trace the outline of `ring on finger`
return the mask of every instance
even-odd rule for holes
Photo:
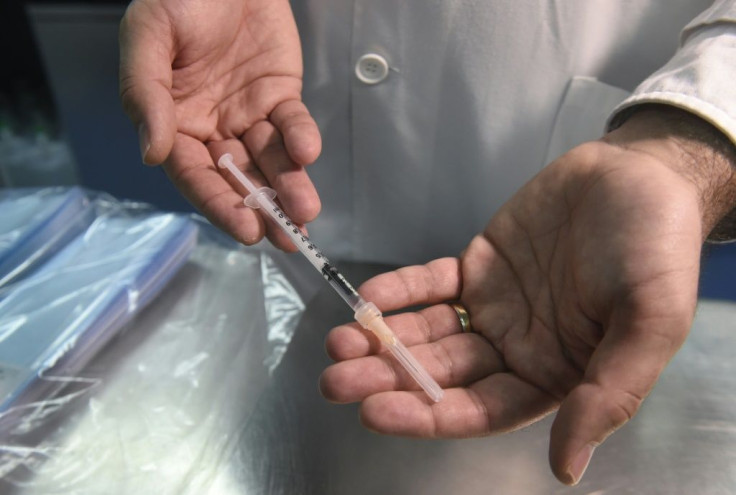
[[[456,313],[460,321],[461,329],[463,333],[472,333],[473,331],[470,323],[470,319],[469,314],[466,308],[462,304],[458,303],[451,303],[450,306]]]

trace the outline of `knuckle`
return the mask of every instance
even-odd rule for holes
[[[427,281],[429,271],[426,266],[420,266],[418,267],[407,267],[399,269],[395,272],[404,293],[404,300],[408,301],[417,300],[426,300],[428,288]],[[415,270],[418,268],[421,273],[417,277]]]
[[[137,107],[136,103],[136,99],[134,95],[134,86],[130,77],[128,76],[121,76],[119,84],[119,97],[121,101],[122,107],[127,116],[131,118],[135,117]]]
[[[432,338],[432,329],[430,324],[425,313],[419,312],[421,313],[413,313],[414,317],[414,323],[418,333],[421,337],[420,342],[425,343],[431,342]]]
[[[635,416],[643,401],[643,397],[628,391],[618,390],[611,398],[607,413],[610,423],[610,430],[613,431],[629,421]]]
[[[456,376],[456,370],[450,351],[445,346],[440,343],[431,347],[433,356],[439,367],[440,371],[439,376],[443,377],[445,383],[455,384],[459,383],[458,376]]]

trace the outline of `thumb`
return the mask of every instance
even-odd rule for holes
[[[176,132],[176,121],[174,103],[171,95],[173,39],[172,31],[166,15],[162,12],[151,12],[156,9],[141,2],[133,2],[128,9],[121,23],[119,35],[120,53],[120,71],[119,76],[120,94],[124,110],[138,130],[142,161],[147,164],[157,164],[163,162],[171,152]]]
[[[673,313],[661,318],[644,317],[614,316],[603,339],[591,358],[583,380],[562,402],[551,430],[549,458],[551,467],[556,477],[564,483],[572,485],[578,483],[585,471],[596,447],[605,441],[607,437],[631,419],[635,415],[644,399],[652,389],[663,369],[684,341],[692,321],[691,305],[687,304],[679,317]]]

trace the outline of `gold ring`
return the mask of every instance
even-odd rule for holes
[[[452,303],[450,305],[456,313],[460,321],[461,328],[463,333],[471,333],[472,331],[469,314],[463,305],[459,303]]]

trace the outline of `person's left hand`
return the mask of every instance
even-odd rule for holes
[[[652,115],[643,115],[602,140],[582,145],[548,166],[495,215],[483,233],[474,238],[460,258],[447,258],[377,276],[361,286],[360,293],[384,312],[424,304],[425,309],[387,317],[386,322],[445,390],[444,400],[433,404],[391,356],[382,351],[376,338],[353,324],[336,327],[327,338],[327,351],[338,362],[323,372],[320,389],[327,399],[339,403],[362,401],[361,419],[368,428],[382,433],[426,437],[468,437],[508,431],[522,427],[560,408],[551,431],[550,462],[555,475],[566,484],[578,482],[596,446],[632,417],[688,334],[695,310],[701,243],[712,225],[699,184],[671,167],[679,146],[670,141],[642,141],[639,126],[649,127]],[[462,333],[457,315],[447,302],[459,299],[470,314],[472,333]]]

